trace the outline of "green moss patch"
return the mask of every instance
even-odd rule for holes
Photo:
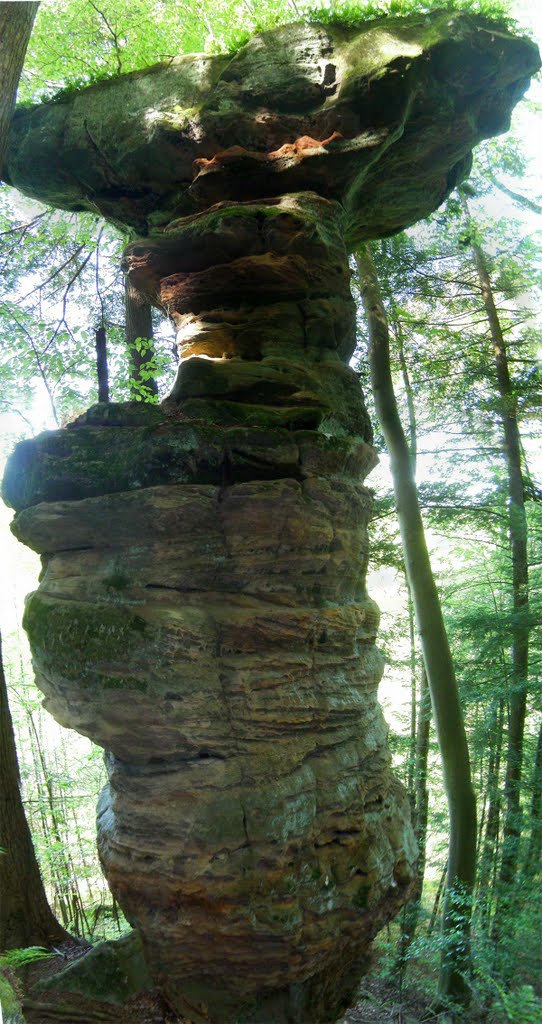
[[[82,957],[53,977],[41,982],[37,989],[43,991],[75,992],[89,999],[120,1006],[133,996],[152,987],[152,980],[143,956],[141,940],[135,931],[117,940],[101,942]]]
[[[145,681],[125,671],[128,656],[132,662],[138,652],[157,639],[148,623],[131,609],[115,605],[87,605],[81,602],[65,601],[35,592],[28,598],[23,621],[33,652],[39,655],[40,662],[46,668],[50,665],[67,679],[76,677],[81,685],[101,684],[104,689],[145,690]],[[123,673],[116,674],[115,665],[123,668]]]

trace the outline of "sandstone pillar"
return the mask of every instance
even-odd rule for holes
[[[403,792],[390,774],[385,727],[375,696],[382,665],[374,643],[379,613],[364,589],[370,498],[361,481],[375,461],[358,378],[346,364],[354,344],[354,310],[339,205],[308,193],[264,203],[224,204],[177,224],[166,240],[130,245],[125,264],[135,285],[167,308],[178,326],[182,360],[175,388],[161,411],[140,408],[98,408],[70,429],[28,446],[27,482],[47,479],[47,499],[17,516],[17,536],[46,554],[46,571],[25,615],[40,687],[54,716],[89,734],[106,748],[110,785],[101,798],[98,827],[101,857],[108,879],[128,918],[143,936],[151,969],[169,1000],[193,1020],[233,1021],[332,1021],[355,993],[369,941],[405,899],[416,857]],[[85,497],[92,475],[76,483],[75,463],[94,466],[91,485],[97,496]],[[171,448],[179,446],[178,475],[172,478]],[[144,475],[129,486],[122,472]]]
[[[349,363],[356,335],[346,250],[361,240],[390,234],[432,211],[468,171],[472,144],[503,129],[538,60],[534,47],[479,18],[439,13],[351,26],[290,26],[255,38],[234,57],[190,57],[83,91],[56,104],[21,112],[14,120],[6,174],[18,188],[68,209],[92,208],[140,235],[126,250],[124,267],[134,286],[173,317],[182,359],[173,391],[161,406],[98,405],[65,429],[20,444],[8,467],[3,493],[17,511],[16,536],[43,554],[44,573],[25,615],[39,685],[54,716],[104,746],[110,781],[99,808],[99,847],[106,874],[129,920],[141,935],[152,974],[171,1003],[193,1021],[233,1024],[314,1024],[336,1020],[355,992],[373,935],[407,898],[416,856],[404,793],[390,772],[385,728],[375,695],[382,664],[374,645],[378,614],[365,589],[370,498],[362,482],[375,460],[361,389]]]

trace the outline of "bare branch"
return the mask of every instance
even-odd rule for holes
[[[104,13],[97,6],[92,0],[88,0],[90,5],[103,21],[108,30],[111,35],[115,52],[117,64],[117,70],[118,74],[122,74],[122,67],[121,52],[118,35],[115,31]]]
[[[38,369],[48,395],[56,424],[60,427],[60,422],[58,417],[53,395],[49,382],[42,363],[40,354],[37,349],[31,334],[23,323],[11,312],[11,318],[23,332],[27,337],[30,343],[36,362]]]

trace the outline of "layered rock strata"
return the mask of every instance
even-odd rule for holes
[[[3,493],[17,511],[16,536],[43,554],[44,572],[24,615],[39,683],[52,714],[105,747],[110,781],[99,806],[99,844],[106,875],[130,922],[140,932],[151,972],[173,1005],[193,1020],[222,1024],[323,1024],[336,1019],[355,992],[371,938],[407,898],[416,855],[404,792],[390,774],[385,727],[375,696],[382,663],[374,647],[378,614],[365,589],[370,498],[361,481],[376,461],[359,382],[348,364],[355,343],[355,323],[346,245],[394,231],[432,210],[468,170],[471,145],[503,128],[537,61],[533,46],[477,19],[438,14],[352,26],[296,26],[257,37],[233,58],[185,58],[16,115],[8,159],[9,179],[27,192],[69,209],[92,208],[143,235],[125,250],[124,268],[135,288],[168,313],[177,327],[181,364],[173,390],[162,406],[96,406],[69,427],[20,444],[7,470]]]
[[[45,555],[45,575],[25,614],[38,681],[53,715],[106,747],[110,784],[99,806],[99,844],[107,877],[128,918],[143,936],[151,969],[173,1004],[195,1021],[332,1021],[354,993],[370,939],[405,899],[416,855],[403,791],[390,774],[385,727],[375,695],[382,664],[373,644],[379,613],[364,589],[370,497],[360,481],[375,462],[358,378],[345,363],[354,345],[354,313],[339,205],[311,194],[271,202],[221,207],[177,226],[174,247],[137,243],[127,249],[126,266],[136,286],[167,307],[178,326],[183,357],[175,390],[163,407],[96,407],[71,427],[22,445],[5,487],[14,504],[29,506],[15,518],[16,534]]]

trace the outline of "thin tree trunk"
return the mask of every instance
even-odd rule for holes
[[[527,541],[527,526],[521,452],[521,442],[517,416],[517,402],[510,376],[506,346],[494,298],[485,255],[474,238],[471,243],[490,331],[500,400],[500,414],[504,437],[504,453],[508,481],[509,503],[509,533],[512,562],[513,609],[512,628],[512,674],[509,699],[508,741],[504,790],[506,804],[499,885],[500,889],[494,923],[494,936],[497,941],[508,924],[505,920],[511,907],[512,891],[518,868],[522,827],[521,812],[521,793],[524,735],[528,686],[529,658],[529,587]]]
[[[35,2],[26,2],[0,2],[0,177],[17,90],[27,48],[39,3]]]
[[[51,817],[47,813],[45,805],[49,808],[49,793],[45,799],[41,796],[43,781],[43,766],[39,736],[31,710],[27,708],[27,720],[29,724],[29,729],[36,789],[39,799],[42,833],[47,854],[47,860],[50,873],[51,883],[54,889],[55,896],[54,909],[59,912],[63,925],[68,926],[70,919],[70,912],[69,905],[65,897],[65,876],[59,867],[58,858],[58,845],[54,834],[51,828]]]
[[[2,660],[1,643],[0,639],[0,949],[59,943],[68,937],[53,915],[47,900],[21,798],[19,769]],[[39,4],[32,2],[1,2],[0,7],[0,177],[17,89],[32,28]]]
[[[496,859],[498,851],[501,810],[500,771],[501,765],[504,719],[504,701],[501,700],[492,726],[489,731],[488,741],[489,747],[489,758],[487,783],[488,807],[483,844],[479,858],[478,903],[482,924],[489,929],[493,894],[491,881],[494,874]]]
[[[44,750],[33,719],[31,719],[38,756],[46,792],[49,811],[49,816],[55,850],[54,863],[60,892],[62,892],[62,915],[66,926],[71,922],[76,932],[76,923],[79,918],[86,920],[79,892],[76,874],[73,864],[70,851],[66,846],[61,829],[61,824],[57,811],[52,774],[48,766]]]
[[[87,917],[79,883],[79,871],[74,861],[73,852],[73,845],[70,841],[69,831],[67,827],[68,815],[64,788],[60,787],[56,802],[60,803],[61,814],[57,816],[57,827],[60,834],[62,828],[61,841],[62,854],[66,868],[69,872],[70,896],[72,911],[73,930],[78,935],[88,934],[90,930],[89,922]],[[58,751],[55,751],[55,770],[58,778],[61,773],[58,757]]]
[[[409,429],[409,442],[410,456],[414,477],[416,476],[417,460],[417,420],[412,386],[405,353],[403,330],[400,321],[394,318],[392,322],[394,334],[397,342],[397,348],[405,392],[407,405]]]
[[[130,355],[131,371],[131,384],[130,388],[132,397],[141,398],[146,393],[151,396],[158,396],[158,387],[153,374],[154,349],[151,307],[146,298],[140,294],[130,281],[126,277],[125,284],[126,343]],[[142,340],[143,346],[139,344]]]
[[[428,799],[427,780],[431,711],[431,702],[425,667],[422,665],[420,684],[419,711],[416,738],[415,767],[414,775],[415,783],[415,810],[414,823],[419,852],[416,880],[412,897],[404,912],[398,955],[399,964],[404,964],[410,945],[415,937],[420,915],[426,863],[427,830],[428,818]]]
[[[95,332],[96,363],[98,384],[98,401],[102,403],[109,403],[109,385],[106,334],[105,328],[102,324]]]
[[[413,604],[409,586],[407,580],[410,660],[410,687],[411,691],[410,704],[410,725],[407,788],[411,805],[411,809],[414,817],[416,810],[416,755],[418,720],[416,674],[415,616]]]
[[[2,663],[0,641],[0,949],[18,948],[33,945],[46,945],[57,944],[66,940],[68,935],[54,917],[48,903],[36,858],[29,828],[25,817],[20,791],[20,777],[13,728],[9,708],[7,690]]]
[[[419,892],[418,899],[421,900],[424,879],[426,855],[426,843],[428,819],[428,790],[427,785],[429,746],[431,715],[431,699],[425,666],[422,666],[420,682],[419,716],[416,743],[416,767],[415,771],[416,789],[416,812],[415,825],[420,854],[418,866],[418,880]]]
[[[476,805],[471,779],[469,752],[455,674],[438,593],[431,567],[408,446],[399,415],[392,382],[389,355],[389,331],[377,277],[369,248],[364,245],[357,256],[361,294],[369,328],[371,377],[376,408],[389,453],[405,562],[415,608],[441,758],[450,819],[450,836],[446,896],[443,917],[444,942],[439,985],[440,999],[454,998],[467,1003],[470,991],[466,978],[470,959],[470,924],[472,897],[476,870]]]
[[[532,879],[540,868],[542,859],[542,720],[539,727],[536,753],[532,779],[532,788],[531,811],[530,815],[531,831],[528,849],[526,854],[524,874],[527,879]]]
[[[443,870],[440,877],[427,930],[427,934],[429,937],[432,935],[438,916],[440,904],[445,885],[447,873],[447,864]]]
[[[412,809],[414,814],[416,809],[415,776],[417,733],[417,703],[415,625],[414,607],[409,582],[407,578],[410,655],[411,692],[411,709],[409,759],[407,788],[410,796]],[[397,346],[406,399],[408,415],[408,439],[411,465],[414,480],[416,476],[417,460],[417,421],[413,391],[405,353],[404,338],[401,323],[396,317],[392,317],[393,331]],[[389,295],[389,299],[393,303],[393,296]]]

